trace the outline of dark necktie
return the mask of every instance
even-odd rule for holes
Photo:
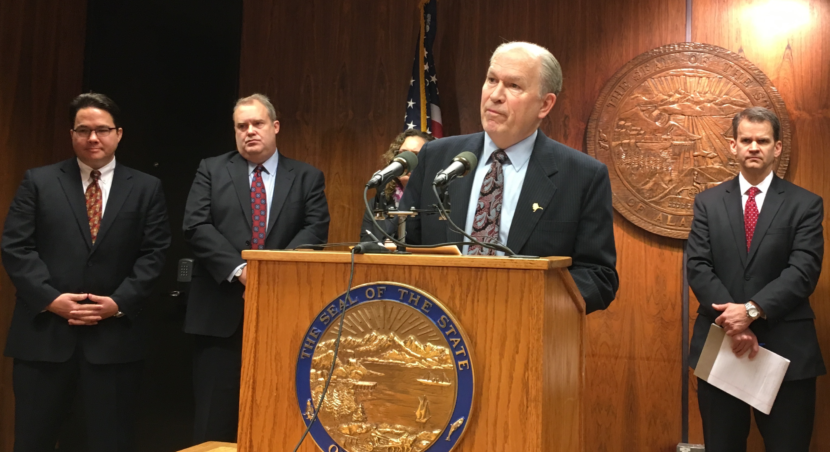
[[[261,174],[264,169],[262,165],[258,165],[254,170],[254,176],[251,185],[252,226],[251,249],[264,249],[265,238],[267,226],[267,198],[265,186]]]
[[[511,162],[503,150],[498,150],[492,154],[492,162],[482,184],[473,222],[471,236],[484,243],[497,243],[499,238],[500,221],[503,199],[504,176],[503,169],[503,164]],[[468,251],[468,255],[495,255],[495,250],[477,245],[470,245]]]
[[[751,187],[747,190],[748,198],[745,207],[745,228],[747,252],[749,252],[756,225],[758,220],[759,212],[755,198],[761,191],[756,187]]]
[[[100,171],[94,169],[91,173],[91,177],[92,181],[87,188],[85,194],[87,211],[92,243],[95,243],[99,231],[102,214],[102,192],[98,183],[101,175]]]

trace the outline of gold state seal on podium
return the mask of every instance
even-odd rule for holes
[[[310,433],[322,451],[445,452],[452,450],[462,436],[472,410],[474,381],[473,361],[466,336],[455,318],[438,300],[417,288],[392,282],[376,282],[352,288],[348,301],[345,293],[331,302],[320,312],[306,334],[298,356],[296,375],[297,397],[301,414],[307,426],[314,418],[330,372],[331,380],[322,405]],[[339,347],[335,358],[341,313],[346,310]]]

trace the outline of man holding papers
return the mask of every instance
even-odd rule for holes
[[[815,288],[820,274],[824,247],[822,222],[823,203],[820,197],[773,174],[775,160],[782,152],[779,120],[772,111],[755,106],[737,114],[733,120],[732,152],[741,169],[738,177],[697,195],[694,205],[694,218],[687,245],[689,283],[700,303],[691,343],[690,364],[695,368],[712,322],[720,325],[733,340],[733,351],[739,356],[748,352],[752,358],[761,346],[789,360],[790,364],[769,416],[755,410],[756,421],[768,451],[808,451],[813,427],[817,376],[825,374],[826,370],[819,348],[809,297]],[[745,451],[750,425],[750,406],[699,379],[698,395],[707,452],[728,451]]]

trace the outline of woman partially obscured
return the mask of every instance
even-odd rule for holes
[[[390,145],[389,149],[381,156],[382,162],[381,168],[386,167],[400,152],[409,151],[417,154],[425,143],[435,139],[431,134],[414,129],[410,129],[398,135]],[[409,175],[393,179],[383,188],[387,206],[397,207],[403,194]],[[369,213],[365,211],[362,223],[360,237],[360,241],[373,241],[367,232],[371,231],[374,236],[382,241],[386,238],[374,225]],[[397,218],[378,220],[377,221],[389,235],[395,236],[397,229]]]

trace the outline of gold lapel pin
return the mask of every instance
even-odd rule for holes
[[[543,210],[543,208],[538,205],[540,204],[536,203],[533,203],[532,208],[533,208],[533,212],[536,212],[538,210]]]

